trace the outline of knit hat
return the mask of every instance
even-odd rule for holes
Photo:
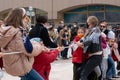
[[[22,9],[23,13],[23,16],[27,15],[26,14],[26,10],[23,8],[19,8]]]

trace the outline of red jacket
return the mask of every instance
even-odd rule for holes
[[[43,52],[37,56],[36,55],[35,60],[33,66],[33,67],[44,79],[45,80],[49,80],[49,76],[51,67],[51,64],[49,63],[51,63],[55,60],[59,53],[60,52],[56,49],[54,50],[52,50],[48,52]]]
[[[86,60],[88,59],[88,54],[84,54],[83,51],[84,50],[80,47],[79,46],[76,50],[76,51],[73,52],[72,59],[72,63],[81,63]],[[74,39],[75,42],[79,41],[80,39],[79,35],[78,37],[77,35]]]
[[[72,62],[75,63],[82,63],[82,59],[83,49],[80,47],[78,47],[73,53],[72,58]],[[80,39],[77,35],[74,39],[75,42],[79,41],[79,39]]]

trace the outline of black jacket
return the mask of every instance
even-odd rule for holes
[[[56,44],[51,41],[49,37],[48,30],[41,24],[36,24],[35,27],[33,27],[29,34],[29,38],[31,39],[32,38],[38,37],[42,39],[45,46],[47,47],[56,48],[58,46]]]

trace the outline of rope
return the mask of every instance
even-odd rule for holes
[[[3,55],[7,55],[14,54],[20,54],[22,52],[4,52]]]

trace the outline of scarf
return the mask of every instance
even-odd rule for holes
[[[27,33],[26,29],[25,29],[22,27],[19,28],[22,30],[22,36],[24,44],[24,46],[26,50],[28,53],[32,53],[33,49],[32,43],[30,41],[28,35],[27,37]]]

